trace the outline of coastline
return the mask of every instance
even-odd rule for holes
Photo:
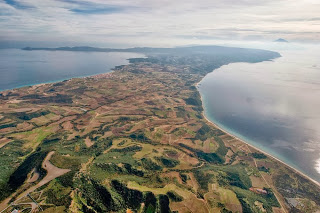
[[[0,88],[0,93],[12,90],[19,89],[26,87],[41,86],[39,85],[52,84],[57,83],[65,81],[68,81],[74,79],[89,78],[105,74],[113,73],[115,68],[111,68],[109,72],[97,73],[98,74],[88,75],[77,76],[75,77],[67,78],[56,80],[49,81],[40,83],[33,83],[24,85],[11,88],[2,90]]]
[[[320,188],[320,183],[295,168],[291,166],[274,156],[266,152],[243,140],[224,129],[217,124],[210,120],[205,114],[205,107],[206,109],[201,93],[198,88],[200,83],[202,80],[196,84],[196,87],[200,95],[202,104],[203,110],[202,114],[206,121],[212,125],[216,128],[222,131],[226,134],[241,142],[258,151],[264,154],[270,158],[277,161],[281,163],[290,169],[294,172],[309,180],[315,184]]]
[[[6,148],[12,150],[12,158],[17,159],[21,150],[26,150],[19,144],[29,144],[34,141],[34,137],[41,137],[36,151],[59,151],[55,157],[56,166],[82,173],[81,164],[92,161],[100,152],[105,154],[88,166],[84,179],[80,176],[68,176],[64,185],[52,183],[42,188],[39,193],[50,191],[55,186],[68,197],[72,193],[77,193],[64,203],[66,209],[74,209],[72,203],[77,201],[77,196],[82,199],[79,208],[89,203],[88,208],[96,208],[95,203],[100,202],[107,210],[109,203],[104,203],[96,193],[83,195],[82,191],[101,189],[114,190],[117,183],[128,185],[130,191],[130,181],[127,177],[134,175],[138,184],[136,189],[142,193],[147,190],[156,195],[160,189],[167,185],[171,187],[173,192],[188,198],[178,204],[173,202],[168,208],[172,211],[189,210],[193,212],[230,211],[255,211],[264,210],[278,212],[287,212],[293,208],[285,198],[289,198],[302,204],[301,209],[319,209],[319,187],[279,162],[265,156],[260,161],[254,152],[261,153],[244,141],[247,141],[264,150],[266,146],[261,146],[252,140],[246,138],[221,123],[210,113],[211,109],[206,91],[211,95],[213,90],[204,90],[200,87],[203,99],[194,86],[199,82],[203,85],[204,69],[200,60],[198,72],[193,74],[193,70],[185,70],[184,66],[173,66],[171,72],[169,64],[146,63],[140,62],[121,67],[113,73],[106,73],[83,78],[77,78],[57,84],[42,84],[3,95],[1,111],[5,118],[13,118],[17,123],[25,126],[3,130],[5,137],[24,140],[9,144]],[[106,166],[101,164],[105,160],[119,167],[121,162],[125,162],[136,168],[141,169],[143,173],[128,170],[123,172],[105,170]],[[15,203],[19,193],[32,188],[27,182],[7,191],[7,185],[0,185],[4,188],[2,197],[10,196],[15,189],[18,194],[12,198]],[[260,189],[266,188],[272,190],[274,195],[266,197],[254,194],[248,190],[251,186]],[[113,208],[120,211],[128,209],[121,204],[126,202],[126,196],[119,192],[112,194],[111,199],[118,199],[120,204]],[[20,170],[10,167],[11,161],[4,161],[4,174],[10,177],[14,174],[21,174]],[[61,196],[46,202],[52,210],[56,209],[65,198]],[[144,157],[155,161],[161,170],[154,176],[154,168],[144,164]],[[120,156],[116,153],[105,153],[106,147],[125,154],[128,150],[138,154]],[[227,135],[225,130],[218,131],[218,125],[244,140],[239,140]],[[44,158],[27,158],[19,166],[31,161],[40,162]],[[42,198],[38,196],[38,191],[31,194],[41,206]],[[183,171],[191,181],[185,183],[183,174],[179,175],[175,171]],[[25,115],[36,119],[24,122],[20,115]],[[90,149],[91,144],[82,142],[96,142],[94,150]],[[94,187],[84,184],[89,181],[95,183]],[[30,164],[25,174],[29,173],[33,166]],[[165,178],[165,182],[158,180],[156,176]],[[212,136],[220,136],[221,140],[217,137],[214,143]],[[28,139],[24,136],[29,133],[33,134]],[[287,177],[292,177],[295,181],[289,182]],[[39,133],[46,133],[45,139]],[[274,155],[281,159],[283,155]],[[167,162],[159,158],[168,158]],[[210,175],[202,176],[213,172],[214,176]],[[146,203],[143,196],[141,203]],[[44,113],[50,116],[41,117]],[[145,190],[145,186],[153,186]],[[303,206],[307,202],[312,205]],[[289,161],[283,160],[294,167]],[[54,139],[53,143],[46,143]],[[222,107],[229,106],[223,103]],[[224,143],[227,145],[218,147]],[[262,166],[270,170],[266,171]],[[25,207],[23,202],[21,208]]]
[[[279,162],[283,164],[290,169],[296,173],[300,175],[309,180],[315,184],[320,188],[320,182],[317,181],[313,179],[297,169],[289,165],[283,161],[265,151],[262,150],[242,139],[241,139],[220,126],[209,119],[205,114],[205,106],[203,98],[198,88],[202,80],[206,75],[196,84],[197,91],[199,92],[203,109],[203,110],[202,114],[206,121],[218,129],[222,131],[226,134],[245,144],[258,151]],[[58,83],[59,82],[68,81],[74,79],[79,79],[92,78],[106,75],[115,73],[115,67],[108,72],[99,73],[91,75],[85,75],[74,77],[64,79],[56,80],[40,83],[31,84],[3,90],[0,90],[0,93],[9,91],[11,90],[20,89],[24,87],[40,86],[41,85]],[[129,62],[127,65],[131,64]]]
[[[222,131],[226,134],[247,145],[254,149],[283,164],[290,169],[296,173],[300,175],[314,183],[320,188],[320,182],[317,181],[313,179],[297,169],[289,165],[283,161],[265,151],[262,150],[242,139],[241,139],[220,126],[209,119],[205,114],[205,106],[203,98],[198,88],[202,80],[206,75],[196,84],[197,91],[199,92],[203,109],[203,110],[202,114],[206,121],[218,129]],[[47,82],[25,85],[9,89],[1,90],[0,89],[0,93],[12,90],[19,89],[26,87],[38,86],[46,84],[51,84],[74,79],[80,79],[91,78],[112,74],[115,72],[115,68],[111,68],[109,72],[99,73],[92,75],[86,75],[80,76],[64,79],[59,80],[55,80]]]
[[[49,75],[43,75],[40,79],[36,78],[29,78],[25,79],[21,78],[12,80],[13,79],[8,79],[1,85],[0,92],[4,92],[22,88],[26,87],[30,87],[38,85],[45,84],[56,83],[69,80],[76,78],[84,78],[112,72],[115,69],[119,66],[129,65],[132,58],[142,58],[146,57],[143,53],[125,52],[118,52],[94,52],[100,54],[108,54],[104,57],[111,57],[117,60],[108,60],[104,61],[101,59],[93,60],[93,56],[87,59],[91,63],[95,62],[100,65],[91,69],[93,71],[87,71],[82,69],[78,69],[82,67],[79,65],[69,68],[72,72],[66,75],[62,72],[59,74],[53,76]],[[10,64],[17,64],[22,63],[25,59],[25,55],[28,55],[27,51],[15,48],[10,48],[8,49],[1,49],[5,51],[0,52],[3,55],[8,55],[12,57],[16,57],[17,59],[9,63],[8,67],[4,67],[4,69],[9,71],[12,67]],[[50,68],[49,71],[53,72],[54,69],[56,69],[52,61],[56,61],[62,59],[54,56],[47,56],[44,61],[46,65],[45,66],[41,65],[36,67],[27,65],[28,69],[37,71],[44,70]],[[83,54],[81,53],[88,54],[91,52],[73,52],[69,51],[68,54]],[[18,70],[17,75],[23,74],[26,72],[20,72],[26,68],[21,69],[13,67],[13,68]],[[77,60],[82,61],[82,55],[76,55]],[[31,75],[36,75],[32,71]],[[77,61],[73,64],[79,64]],[[38,54],[33,57],[37,58]]]

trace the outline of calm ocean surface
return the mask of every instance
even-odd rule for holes
[[[76,77],[81,77],[110,72],[115,66],[128,64],[128,58],[143,57],[143,55],[134,53],[104,53],[82,52],[52,51],[25,51],[17,49],[0,49],[0,91],[3,90],[42,83],[59,81]]]
[[[320,183],[320,50],[319,46],[300,47],[293,47],[289,44],[283,44],[282,48],[276,49],[283,57],[274,60],[255,64],[241,63],[236,63],[224,66],[207,75],[200,83],[199,90],[203,98],[205,107],[205,113],[208,118],[229,132],[278,158],[312,178]]]

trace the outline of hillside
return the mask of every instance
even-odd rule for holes
[[[130,59],[131,64],[117,67],[114,72],[85,78],[77,78],[57,83],[45,84],[0,92],[0,171],[1,210],[13,202],[5,211],[29,207],[47,212],[283,212],[315,212],[320,207],[319,187],[279,162],[223,132],[208,122],[203,116],[202,103],[196,85],[206,74],[223,65],[234,62],[258,62],[279,57],[278,53],[267,51],[235,48],[209,47],[196,47],[188,49],[161,49],[140,51],[147,54],[147,58]]]

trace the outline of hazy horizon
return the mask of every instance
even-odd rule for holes
[[[184,1],[147,1],[143,0],[135,1],[122,0],[118,1],[88,0],[0,0],[0,47],[45,46],[63,46],[67,45],[74,46],[81,45],[117,47],[152,46],[173,46],[193,44],[200,44],[223,43],[227,41],[238,42],[252,41],[257,42],[271,41],[282,38],[292,42],[319,43],[320,23],[320,3],[315,0],[300,1],[296,0],[271,0],[260,2],[252,0],[244,0],[210,1],[206,0],[194,1],[190,0]]]

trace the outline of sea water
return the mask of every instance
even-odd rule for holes
[[[134,53],[116,52],[105,53],[103,52],[81,52],[59,51],[27,51],[16,49],[0,49],[0,91],[19,87],[43,83],[59,81],[76,77],[81,77],[110,72],[113,67],[120,65],[125,65],[129,63],[128,58],[144,57],[143,55]]]
[[[275,49],[283,56],[272,61],[257,63],[235,63],[223,66],[209,74],[199,83],[199,90],[204,101],[205,115],[213,122],[238,137],[276,157],[317,181],[320,182],[320,48],[316,45],[295,45],[290,44],[280,44],[280,48]]]

